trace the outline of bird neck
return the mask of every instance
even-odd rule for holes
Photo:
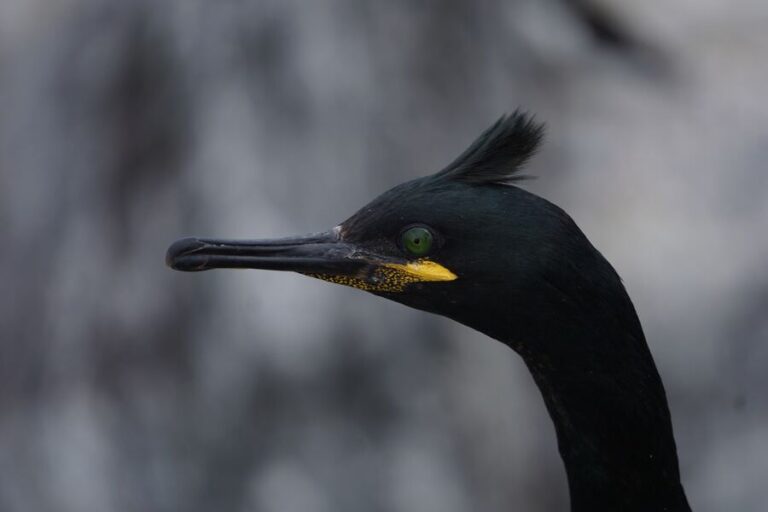
[[[585,291],[584,283],[579,284],[579,294],[569,293],[565,284],[553,288],[550,294],[523,293],[528,302],[510,318],[508,307],[506,312],[497,306],[496,319],[507,317],[507,321],[476,327],[508,345],[522,356],[542,394],[556,430],[559,449],[567,474],[573,511],[641,510],[690,511],[680,480],[676,450],[665,392],[630,299],[616,276],[609,289]],[[511,297],[512,302],[496,300],[496,304],[521,304]]]
[[[528,353],[522,355],[544,398],[546,406],[555,426],[559,450],[566,469],[573,511],[599,511],[603,510],[642,511],[652,510],[685,511],[689,509],[680,480],[676,450],[669,412],[662,383],[643,339],[618,335],[612,338],[616,345],[633,344],[635,348],[627,348],[622,359],[617,353],[603,358],[592,355],[563,357]],[[571,335],[568,342],[579,343],[589,340]],[[606,372],[605,367],[612,367],[613,371]]]

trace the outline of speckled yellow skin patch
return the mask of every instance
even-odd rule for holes
[[[452,281],[458,278],[455,274],[438,263],[427,260],[418,260],[404,264],[386,263],[371,269],[367,275],[350,276],[322,274],[306,274],[306,275],[327,281],[371,292],[389,292],[393,293],[402,292],[410,284],[420,282]]]

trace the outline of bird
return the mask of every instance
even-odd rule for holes
[[[320,233],[275,239],[237,240],[186,238],[174,242],[167,251],[166,264],[178,271],[202,271],[217,268],[239,268],[290,271],[368,292],[419,310],[448,317],[505,344],[522,357],[542,395],[554,425],[559,452],[565,467],[572,511],[691,511],[680,477],[676,445],[665,391],[634,307],[617,272],[563,209],[521,187],[524,166],[539,149],[546,129],[533,115],[519,109],[502,116],[441,171],[402,183],[380,195],[336,227]]]

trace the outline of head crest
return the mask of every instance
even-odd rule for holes
[[[525,178],[518,173],[522,167],[536,152],[544,136],[544,125],[534,121],[532,116],[517,110],[510,115],[504,115],[478,137],[463,153],[444,169],[436,174],[435,178],[454,180],[472,184],[500,184],[513,182]]]

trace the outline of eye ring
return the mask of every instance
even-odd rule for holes
[[[438,246],[439,239],[434,230],[423,224],[413,224],[403,228],[400,232],[398,239],[398,244],[401,250],[409,256],[412,257],[422,258],[434,253]]]

